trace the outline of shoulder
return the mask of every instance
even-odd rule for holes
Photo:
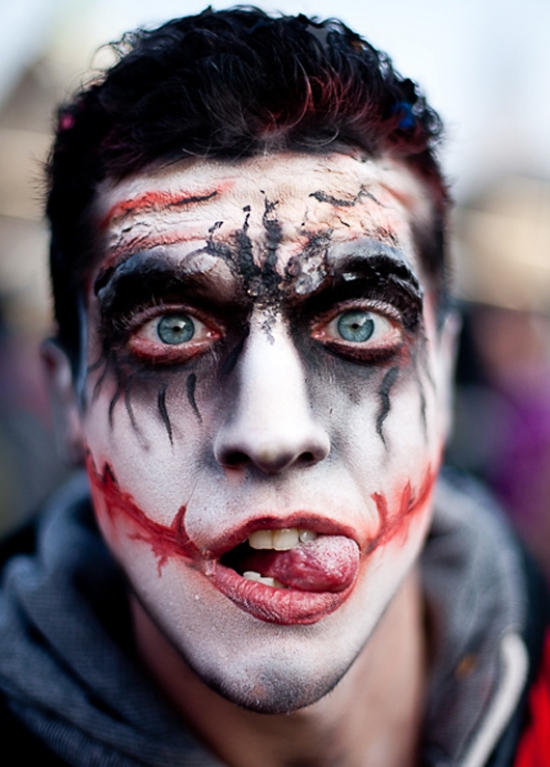
[[[550,764],[550,747],[541,762],[516,762],[532,728],[542,719],[544,694],[550,703],[550,666],[547,633],[550,626],[550,603],[546,586],[538,570],[510,528],[505,517],[488,494],[476,483],[456,472],[444,472],[437,488],[435,518],[422,562],[426,597],[444,641],[435,646],[437,664],[433,664],[432,681],[438,683],[439,693],[432,724],[436,732],[443,722],[447,736],[439,738],[441,749],[456,756],[455,762],[493,767],[537,767]],[[475,660],[468,674],[462,673],[461,657]],[[464,759],[464,753],[477,754],[474,760]],[[546,733],[550,733],[550,721],[547,717]]]
[[[12,767],[25,763],[40,765],[42,767],[66,767],[66,763],[45,746],[43,742],[34,735],[11,709],[4,692],[0,689],[0,738],[2,745],[2,764],[6,767]],[[36,520],[33,519],[11,533],[0,541],[0,572],[15,555],[34,553],[36,544]]]
[[[2,744],[2,766],[7,767],[18,767],[22,764],[40,765],[40,767],[67,767],[67,763],[61,759],[27,728],[21,720],[11,711],[4,695],[0,691],[0,737]]]

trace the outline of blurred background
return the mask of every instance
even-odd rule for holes
[[[280,0],[277,4],[259,3],[265,10],[338,16],[376,45],[390,53],[398,69],[419,83],[448,126],[441,156],[457,204],[452,229],[452,249],[455,260],[455,294],[464,312],[464,334],[459,356],[455,432],[448,459],[489,482],[546,571],[550,570],[550,199],[550,0],[383,0],[292,0]],[[54,107],[90,76],[112,60],[106,44],[136,26],[153,26],[169,18],[202,11],[204,2],[164,0],[0,0],[0,397],[0,533],[32,513],[67,473],[55,450],[38,356],[39,340],[51,332],[49,287],[47,281],[47,230],[42,216],[43,188],[42,167],[48,151]],[[218,2],[216,9],[233,4]]]

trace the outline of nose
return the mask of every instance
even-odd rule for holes
[[[277,318],[267,332],[259,323],[252,326],[237,367],[238,391],[236,403],[218,432],[214,446],[215,459],[225,467],[254,466],[266,474],[274,474],[296,465],[311,465],[323,460],[330,452],[330,442],[327,432],[315,419],[309,402],[303,365],[296,348],[282,320]]]

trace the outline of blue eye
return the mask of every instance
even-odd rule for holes
[[[375,323],[371,313],[361,310],[352,310],[341,314],[337,320],[336,327],[339,335],[346,341],[354,343],[363,343],[370,339],[374,333],[375,329]]]
[[[213,322],[208,324],[200,319],[194,314],[189,314],[183,309],[166,307],[164,314],[159,314],[138,324],[140,319],[135,321],[136,328],[129,334],[128,347],[135,356],[147,362],[172,363],[183,363],[192,358],[206,353],[223,334],[223,330]]]
[[[403,325],[393,307],[367,308],[353,306],[338,313],[337,309],[330,319],[321,319],[312,326],[312,337],[326,345],[333,353],[361,362],[370,363],[387,358],[398,351],[405,339]]]
[[[195,336],[195,325],[192,319],[188,315],[181,313],[176,314],[171,314],[163,316],[158,322],[156,329],[158,337],[163,343],[171,345],[178,345],[189,341]]]

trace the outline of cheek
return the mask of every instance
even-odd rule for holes
[[[196,384],[192,373],[181,377],[156,374],[145,380],[136,377],[121,394],[115,375],[107,375],[95,397],[90,396],[84,422],[88,453],[98,472],[103,473],[105,463],[112,468],[121,487],[131,492],[140,508],[145,509],[156,522],[169,526],[187,500],[196,482],[199,458],[204,452],[204,424],[195,399]]]
[[[381,464],[388,468],[399,455],[402,472],[415,465],[407,458],[433,453],[438,431],[438,413],[433,384],[429,375],[416,359],[396,360],[383,366],[361,365],[345,362],[326,356],[323,364],[309,365],[314,373],[309,380],[309,398],[316,417],[324,421],[330,434],[332,456],[344,455],[347,463],[359,463],[364,469],[372,465],[379,472]]]
[[[157,561],[157,575],[161,578],[164,566],[172,559],[182,560],[196,565],[200,559],[200,552],[188,536],[185,526],[186,505],[181,506],[169,525],[162,525],[146,514],[139,506],[132,494],[120,487],[112,466],[106,462],[99,471],[89,453],[86,461],[96,518],[105,538],[109,543],[116,556],[123,560],[137,556],[140,561]],[[148,550],[148,556],[141,555]]]
[[[400,484],[397,482],[393,490],[387,491],[377,491],[371,494],[377,509],[378,523],[378,532],[370,542],[369,550],[390,545],[404,548],[409,545],[411,529],[424,531],[431,514],[433,489],[437,475],[437,467],[429,463],[425,467],[425,471],[419,482],[413,484],[413,479],[408,479]]]
[[[375,521],[368,535],[370,551],[393,540],[405,545],[411,522],[429,516],[433,486],[441,460],[443,445],[438,426],[438,408],[433,388],[428,381],[423,385],[419,381],[414,365],[373,368],[368,371],[353,368],[344,385],[328,386],[322,381],[312,392],[312,400],[320,412],[326,412],[331,435],[331,456],[355,487],[367,508],[371,511],[369,527]]]

